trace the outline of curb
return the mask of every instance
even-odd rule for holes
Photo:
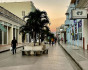
[[[0,53],[4,53],[5,52],[10,51],[10,49],[5,49],[7,50],[0,51]],[[24,46],[20,46],[15,49],[18,49],[22,47],[24,47]]]
[[[83,67],[73,58],[71,54],[69,54],[67,50],[60,44],[60,45],[63,49],[72,59],[80,68],[82,70],[83,70]]]

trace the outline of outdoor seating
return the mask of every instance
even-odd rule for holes
[[[42,44],[43,45],[33,46],[34,45],[30,46],[31,45],[24,46],[24,49],[22,51],[22,55],[39,55],[44,54],[48,54],[48,47],[47,49],[46,45]]]

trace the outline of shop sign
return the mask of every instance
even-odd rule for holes
[[[72,19],[86,19],[87,17],[87,10],[85,9],[75,9],[77,10],[72,10],[72,11],[71,15]]]

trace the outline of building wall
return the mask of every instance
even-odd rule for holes
[[[10,2],[0,3],[0,6],[4,7],[6,9],[14,14],[19,17],[23,19],[24,15],[22,15],[22,10],[24,12],[25,10],[25,15],[29,15],[27,14],[31,11],[34,11],[35,9],[35,8],[32,2],[30,1],[26,1],[28,2]],[[24,13],[23,12],[23,14],[24,14]]]
[[[0,3],[0,7],[1,6],[3,7],[14,14],[22,19],[23,19],[23,17],[28,15],[30,12],[34,12],[36,8],[35,7],[32,1],[28,1],[24,2],[12,2]],[[28,39],[27,41],[29,35],[25,38],[26,40],[25,42],[26,42],[30,41]],[[19,25],[17,24],[17,26],[21,26]],[[20,32],[18,31],[16,30],[16,32]],[[15,24],[13,23],[12,23],[13,25]],[[18,40],[20,41],[19,38]],[[13,26],[13,28],[14,28],[14,27]],[[16,36],[16,35],[15,34],[15,36]],[[21,34],[21,36],[22,36],[22,35]],[[21,37],[20,38],[21,40]]]
[[[67,12],[65,13],[70,13],[66,15],[66,20],[65,24],[69,24],[69,26],[67,30],[66,29],[67,39],[67,43],[78,46],[83,47],[82,44],[83,46],[82,42],[84,41],[78,39],[76,40],[72,40],[72,34],[71,36],[72,30],[72,26],[74,26],[75,22],[74,24],[74,20],[71,19],[71,10],[74,9],[75,9],[76,5],[77,4],[71,3],[68,8]],[[77,19],[77,23],[79,20],[81,19]],[[77,24],[78,26],[78,23]],[[78,31],[78,33],[79,33],[79,32]]]
[[[14,34],[13,36],[13,27],[15,30],[19,31],[19,27],[21,26],[21,25],[11,20],[9,20],[9,19],[2,16],[0,16],[0,24],[1,24],[6,28],[7,32],[5,32],[1,31],[1,35],[0,38],[2,38],[2,41],[1,39],[2,43],[0,42],[0,44],[7,44],[11,44],[11,42],[13,38]],[[17,35],[17,37],[18,43],[22,43],[22,41],[20,37],[19,39],[20,34],[19,36],[19,32],[17,32],[15,36]],[[14,27],[15,25],[16,27]],[[16,28],[17,26],[18,28]],[[9,24],[10,24],[10,25],[9,26]]]
[[[83,36],[85,40],[85,44],[84,42],[85,46],[85,49],[87,49],[88,41],[88,20],[84,19],[83,20]]]
[[[84,46],[85,48],[83,49],[87,49],[88,41],[87,37],[88,39],[88,19],[83,19],[82,28],[82,35],[85,40],[84,42]],[[88,0],[79,0],[79,1],[76,7],[80,8],[81,9],[85,9],[86,8],[88,12]],[[83,41],[82,40],[82,42],[83,42]]]

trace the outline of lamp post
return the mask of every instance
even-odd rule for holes
[[[61,33],[63,30],[64,29],[60,29],[60,39],[62,38],[62,33]]]

